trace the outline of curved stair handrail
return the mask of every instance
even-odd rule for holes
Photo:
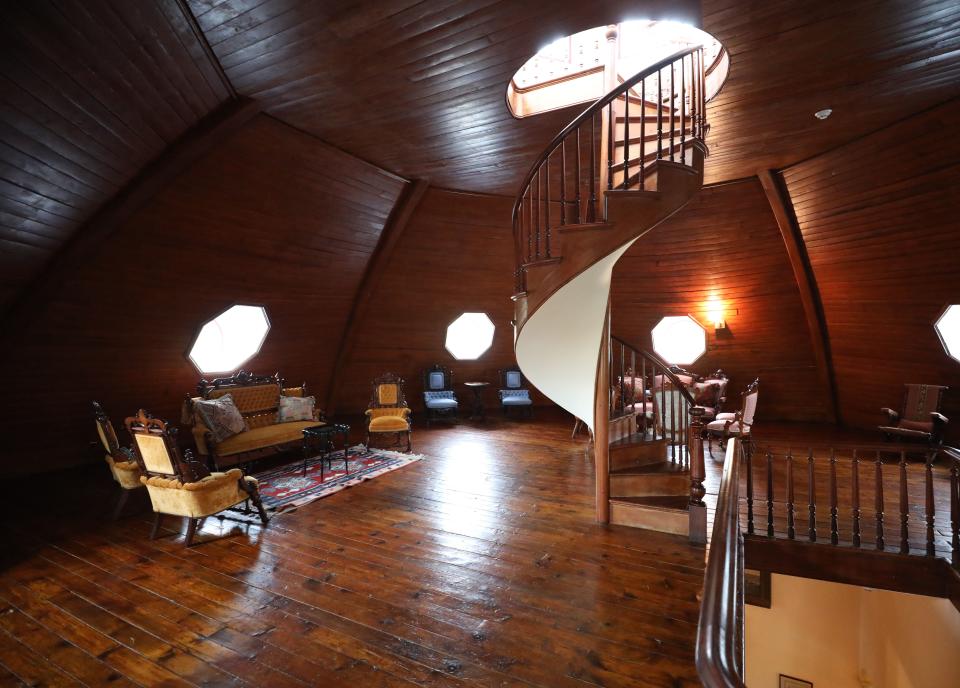
[[[611,335],[612,342],[619,344],[624,347],[629,351],[635,352],[641,356],[652,361],[660,370],[656,374],[663,374],[680,393],[683,398],[692,406],[696,406],[695,399],[690,393],[687,387],[671,369],[673,366],[667,362],[658,355],[652,352],[636,347],[619,336]],[[636,366],[633,366],[633,373],[636,374]],[[621,360],[625,360],[625,357],[621,355]]]
[[[666,160],[686,164],[687,149],[697,141],[702,146],[706,128],[703,47],[698,46],[679,51],[632,76],[590,105],[553,138],[533,164],[521,184],[512,212],[516,260],[517,294],[525,292],[525,265],[553,259],[551,217],[551,206],[559,205],[559,225],[589,223],[602,222],[606,213],[598,213],[598,191],[618,189],[643,189],[652,164]],[[551,197],[551,157],[559,157],[559,199]],[[570,162],[575,172],[574,179],[567,179],[567,142],[575,138],[575,154]],[[589,123],[589,151],[583,151],[581,130]],[[605,171],[598,164],[598,147],[605,147],[607,163]],[[638,120],[640,137],[630,138],[631,120]],[[616,136],[618,120],[622,120],[623,136]],[[639,116],[630,116],[631,104],[640,111]],[[623,115],[614,112],[614,105],[620,106],[622,100]],[[582,174],[585,157],[589,159],[586,174]],[[598,113],[602,117],[598,133],[597,121]],[[571,186],[572,198],[567,199],[567,190]],[[639,98],[635,89],[640,84]]]

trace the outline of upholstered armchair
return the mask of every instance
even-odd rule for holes
[[[742,394],[741,410],[736,413],[718,413],[716,419],[706,425],[705,430],[708,441],[708,451],[713,458],[713,438],[720,436],[721,444],[725,445],[729,437],[750,438],[757,405],[759,389],[759,381],[757,377]]]
[[[438,364],[423,372],[424,399],[427,427],[434,420],[446,417],[456,419],[458,412],[458,402],[453,388],[452,371]]]
[[[411,412],[406,402],[403,388],[404,380],[394,373],[387,373],[373,380],[373,389],[371,401],[366,411],[367,421],[367,432],[366,443],[369,448],[372,435],[391,434],[395,436],[395,444],[399,444],[401,438],[405,433],[407,440],[406,451],[410,451],[412,446],[411,440],[412,432],[411,422],[409,417]]]
[[[133,438],[136,458],[142,472],[140,480],[146,487],[154,509],[155,517],[150,537],[155,540],[165,514],[189,519],[185,545],[191,546],[198,525],[205,518],[250,500],[257,507],[262,524],[269,523],[259,495],[257,479],[244,475],[240,469],[234,468],[224,472],[210,472],[203,463],[194,460],[189,449],[182,456],[176,444],[176,429],[140,410],[137,415],[126,419],[125,425]]]
[[[507,415],[510,408],[523,410],[527,417],[531,417],[533,402],[529,390],[525,388],[524,376],[517,367],[500,371],[501,387],[499,391],[499,396],[503,414]]]
[[[889,408],[880,409],[884,416],[885,424],[878,427],[888,441],[895,439],[923,441],[932,447],[939,447],[942,442],[943,431],[949,420],[939,412],[942,398],[948,387],[942,386],[918,384],[906,384],[901,413]]]
[[[110,420],[99,403],[94,400],[93,405],[97,432],[104,452],[104,457],[113,478],[120,488],[118,498],[112,513],[113,521],[118,519],[132,491],[144,489],[140,480],[141,470],[135,459],[131,449],[120,447],[114,428]]]

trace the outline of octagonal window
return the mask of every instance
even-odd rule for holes
[[[652,331],[653,350],[668,363],[675,365],[688,365],[693,363],[706,352],[706,335],[702,326],[690,316],[669,316],[662,318]]]
[[[489,349],[492,344],[495,327],[493,323],[485,313],[464,313],[447,327],[445,347],[457,360],[473,360],[478,358]]]
[[[947,307],[947,308],[937,321],[935,325],[936,331],[947,354],[956,361],[960,362],[960,305],[955,304]]]
[[[258,353],[270,327],[265,308],[259,306],[243,305],[235,305],[204,324],[190,349],[188,356],[196,368],[202,373],[232,373]]]

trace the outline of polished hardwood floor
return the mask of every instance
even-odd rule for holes
[[[102,465],[35,480],[14,491],[12,515],[0,527],[3,544],[0,574],[0,685],[283,686],[689,686],[698,685],[692,655],[705,550],[679,537],[619,527],[602,527],[593,522],[593,470],[584,436],[571,440],[568,417],[540,411],[533,421],[490,421],[414,430],[414,449],[427,459],[273,519],[267,528],[234,520],[207,519],[195,547],[183,548],[183,529],[173,518],[160,539],[149,541],[149,511],[145,497],[130,504],[132,515],[115,524],[108,520],[113,487]]]

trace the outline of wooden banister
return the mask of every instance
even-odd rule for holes
[[[705,575],[703,597],[699,619],[696,646],[696,666],[700,678],[706,688],[745,688],[743,677],[744,645],[743,579],[744,569],[743,541],[739,519],[739,467],[744,446],[749,451],[749,444],[734,438],[728,441],[711,542],[709,559]]]

